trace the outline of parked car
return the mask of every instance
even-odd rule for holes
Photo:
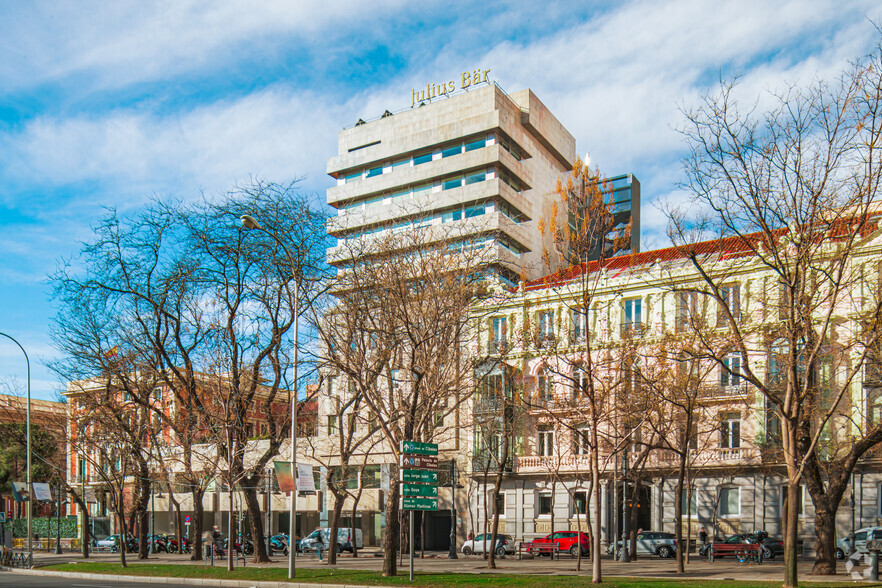
[[[662,558],[674,557],[677,548],[675,535],[671,533],[651,531],[644,531],[637,534],[636,539],[636,553],[639,555],[657,555]],[[626,540],[617,542],[618,547],[630,546],[630,540]],[[608,552],[611,554],[615,552],[615,545],[610,545]]]
[[[882,539],[882,527],[866,527],[855,531],[855,551],[863,553],[867,553],[866,545],[868,540],[878,540]],[[850,551],[849,541],[847,537],[837,540],[835,552],[837,558],[841,560],[846,558]]]
[[[727,538],[723,539],[718,538],[715,544],[751,544],[762,543],[762,559],[771,559],[784,553],[783,544],[782,540],[768,537],[767,533],[763,531],[755,533],[745,533],[732,535]],[[712,544],[708,543],[700,546],[698,552],[700,556],[706,556]],[[715,557],[725,557],[721,554],[715,554]]]
[[[353,552],[353,538],[355,542],[354,547],[361,549],[364,547],[362,530],[357,528],[353,529],[347,528],[338,528],[337,543],[337,552],[348,551]],[[323,550],[327,550],[330,545],[330,528],[318,528],[305,538],[301,540],[300,549],[304,551],[314,551],[320,542]]]
[[[767,533],[763,531],[749,535],[753,543],[761,542],[763,546],[763,559],[773,559],[779,555],[783,556],[784,553],[783,540],[775,538],[769,537]]]
[[[107,549],[113,551],[118,551],[119,539],[119,535],[114,534],[98,540],[94,545],[99,549]]]
[[[473,539],[465,541],[461,549],[462,553],[466,555],[474,554],[484,554],[485,546],[489,549],[492,538],[492,533],[478,535]],[[515,544],[512,536],[501,534],[497,534],[496,554],[500,556],[515,553]]]
[[[587,556],[590,552],[590,538],[588,533],[572,531],[560,531],[549,534],[546,537],[534,539],[529,545],[530,552],[537,556],[541,554],[540,550],[535,548],[552,544],[557,544],[560,552],[569,552],[572,557],[578,557],[579,544],[581,543],[582,555]]]

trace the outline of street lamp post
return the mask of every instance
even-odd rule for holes
[[[63,503],[62,502],[62,484],[60,480],[58,484],[57,503],[57,528],[55,552],[57,554],[62,554],[61,543],[61,511]]]
[[[151,511],[151,535],[148,541],[148,553],[152,554],[154,550],[155,521],[155,496],[153,486],[151,481],[150,493]]]
[[[268,468],[266,471],[266,519],[265,542],[268,552],[271,551],[270,542],[272,536],[271,529],[271,525],[272,517],[271,513],[272,507],[272,469]],[[292,548],[289,544],[289,550]]]
[[[24,355],[26,360],[27,374],[27,394],[26,417],[26,480],[28,491],[27,530],[28,560],[29,565],[33,566],[33,552],[32,537],[33,533],[32,522],[33,490],[32,486],[31,455],[31,401],[30,378],[30,367],[28,355],[22,345],[14,338],[6,333],[0,332],[0,334],[14,342],[20,349]]]
[[[243,227],[250,230],[260,230],[276,241],[287,254],[291,265],[291,271],[294,278],[294,290],[293,313],[294,317],[293,330],[293,376],[294,390],[292,395],[291,416],[291,469],[295,482],[295,487],[291,495],[289,518],[288,579],[294,579],[296,572],[296,542],[295,538],[296,522],[296,502],[297,492],[296,481],[297,477],[296,452],[297,400],[298,336],[299,314],[299,280],[294,268],[294,258],[288,248],[279,237],[263,228],[251,215],[242,215],[240,219]]]
[[[622,459],[623,482],[622,493],[622,540],[623,546],[620,555],[619,561],[624,562],[631,562],[629,550],[630,546],[629,541],[628,517],[631,507],[627,507],[628,501],[628,484],[627,480],[628,472],[628,453],[631,449],[630,445],[631,439],[631,433],[629,432],[624,448]]]
[[[453,459],[451,469],[451,521],[450,544],[448,558],[451,559],[458,559],[456,544],[456,509],[455,494],[456,486],[458,481],[457,476],[457,466],[456,459]]]

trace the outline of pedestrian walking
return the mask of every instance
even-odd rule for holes
[[[706,529],[703,526],[700,530],[699,535],[699,539],[701,544],[703,545],[707,544],[707,541],[708,537]]]

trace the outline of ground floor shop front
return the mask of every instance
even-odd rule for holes
[[[494,512],[500,512],[499,531],[512,536],[517,541],[528,541],[555,531],[587,529],[590,521],[599,516],[604,550],[627,528],[675,532],[676,477],[647,474],[641,481],[629,483],[626,496],[624,483],[603,479],[600,488],[600,513],[591,508],[590,487],[585,475],[542,476],[510,474],[503,481],[499,500],[494,502],[492,482],[484,485],[480,478],[471,481],[467,526],[476,534],[490,531]],[[684,532],[696,542],[703,527],[710,537],[765,530],[772,537],[782,537],[782,516],[786,495],[786,479],[780,474],[757,470],[750,472],[722,472],[697,475],[690,483],[690,494],[682,501]],[[882,484],[882,466],[857,471],[837,513],[836,526],[837,538],[846,537],[850,530],[882,524],[882,505],[879,497]],[[809,493],[802,488],[797,506],[799,514],[799,541],[806,556],[813,555],[815,538],[814,509]],[[624,516],[633,509],[633,516]]]

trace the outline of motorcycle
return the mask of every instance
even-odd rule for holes
[[[178,553],[180,549],[177,539],[173,537],[169,537],[167,543],[168,553]],[[184,546],[182,552],[185,553],[191,553],[191,545],[189,539],[184,536],[183,541]]]
[[[281,533],[270,537],[270,543],[269,548],[271,554],[276,551],[280,551],[284,553],[284,555],[288,555],[289,551],[289,540],[287,534]]]
[[[152,544],[152,549],[153,553],[168,552],[167,540],[167,536],[153,535],[148,535],[148,545]]]

